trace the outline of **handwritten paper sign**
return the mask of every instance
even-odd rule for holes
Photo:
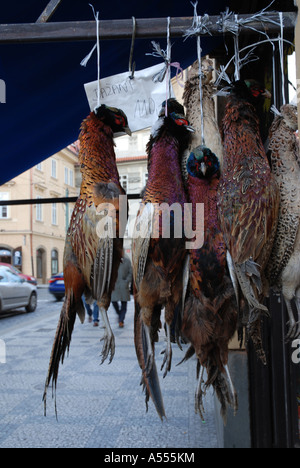
[[[101,79],[100,82],[100,104],[104,104],[110,106],[119,108],[123,110],[127,116],[130,128],[132,132],[151,127],[157,120],[162,103],[166,100],[167,94],[167,89],[166,79],[161,83],[154,83],[151,78],[163,68],[163,63],[140,71],[136,71],[132,80],[130,77],[130,73],[128,72]],[[91,110],[94,110],[97,105],[98,97],[98,81],[85,84],[85,89]],[[174,97],[173,89],[170,97]]]

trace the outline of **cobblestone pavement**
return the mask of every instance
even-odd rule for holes
[[[41,308],[34,314],[20,316],[21,325],[8,326],[5,319],[0,320],[0,337],[6,344],[6,364],[0,364],[0,448],[204,448],[217,448],[213,396],[209,391],[205,398],[206,422],[201,422],[199,416],[194,414],[194,394],[196,386],[196,360],[175,367],[184,354],[173,344],[173,364],[171,372],[164,380],[159,373],[168,421],[161,422],[151,401],[147,413],[140,383],[140,371],[135,354],[133,339],[133,301],[129,305],[124,329],[119,329],[115,313],[111,308],[109,314],[116,340],[116,354],[112,364],[99,365],[102,344],[99,340],[103,332],[102,328],[95,328],[87,322],[83,325],[76,321],[69,356],[60,370],[57,392],[58,422],[55,416],[54,404],[49,390],[47,412],[45,418],[42,398],[51,348],[61,306],[54,303],[43,313]],[[160,353],[164,346],[162,335],[156,347],[158,367],[162,360]]]

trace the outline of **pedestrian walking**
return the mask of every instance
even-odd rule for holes
[[[86,309],[88,315],[88,319],[89,323],[92,323],[93,322],[94,327],[98,327],[99,325],[99,308],[97,302],[95,301],[92,306],[86,302],[85,298],[86,297],[82,296],[83,302]]]
[[[112,294],[112,303],[118,316],[119,326],[121,328],[125,327],[124,326],[125,317],[127,312],[127,304],[130,300],[130,288],[132,281],[132,268],[130,259],[124,254],[123,259],[120,265],[118,272],[118,276],[115,288]]]

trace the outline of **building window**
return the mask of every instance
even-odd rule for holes
[[[36,169],[40,171],[42,171],[42,163],[38,163],[36,166]]]
[[[51,162],[51,176],[56,179],[57,177],[57,161],[54,159],[52,159]]]
[[[42,248],[41,248],[36,251],[37,276],[37,278],[41,280],[44,284],[46,281],[46,253],[44,249]]]
[[[8,219],[9,217],[9,211],[8,206],[0,206],[0,219]],[[1,192],[0,195],[0,199],[1,201],[5,201],[9,200],[9,193],[5,192]]]
[[[8,248],[0,246],[0,262],[6,263],[8,264],[12,264],[12,254],[11,250],[8,250]]]
[[[37,204],[36,207],[36,221],[40,221],[41,222],[43,221],[43,217],[42,204]],[[37,196],[37,198],[38,200],[42,198],[43,197]]]
[[[65,167],[64,170],[64,181],[67,186],[69,183],[69,172],[68,168]]]
[[[72,187],[74,187],[74,171],[70,169],[69,172],[69,185]]]
[[[58,274],[59,270],[58,252],[56,249],[53,249],[51,253],[51,272],[52,276]]]
[[[121,185],[126,192],[128,189],[128,175],[123,175],[120,177],[120,181]]]
[[[56,203],[52,203],[52,223],[53,225],[57,225],[57,205]]]
[[[64,169],[64,180],[65,184],[70,186],[73,187],[74,185],[74,171],[66,167]]]
[[[148,173],[145,173],[143,178],[144,186],[146,186],[148,179]]]

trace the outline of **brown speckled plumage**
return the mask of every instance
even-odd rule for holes
[[[205,144],[218,158],[222,169],[223,163],[223,147],[220,132],[216,118],[215,105],[213,96],[216,90],[213,84],[213,61],[203,58],[202,61],[202,69],[203,77],[202,81],[203,99],[204,134],[205,140]],[[188,71],[188,79],[186,80],[183,98],[186,111],[186,116],[192,126],[195,130],[188,148],[184,155],[182,165],[182,172],[185,180],[187,180],[186,164],[191,151],[202,144],[201,119],[200,100],[199,77],[199,65],[197,60]]]
[[[171,228],[169,237],[164,238],[162,230],[161,216],[155,216],[153,224],[153,230],[148,230],[149,218],[152,219],[153,212],[155,205],[164,203],[170,206],[174,203],[178,204],[182,213],[183,204],[187,202],[180,168],[182,153],[188,144],[189,133],[187,129],[187,123],[182,126],[183,108],[174,100],[168,100],[169,117],[165,118],[163,108],[159,119],[153,130],[148,147],[149,165],[149,176],[140,210],[137,216],[136,227],[142,235],[133,239],[133,273],[136,293],[135,298],[135,343],[138,360],[143,373],[143,381],[146,391],[146,402],[151,395],[160,418],[165,417],[165,413],[154,358],[154,343],[157,339],[157,333],[160,327],[161,308],[165,307],[165,316],[167,331],[167,345],[165,353],[165,375],[170,371],[172,353],[170,337],[170,329],[176,308],[181,302],[183,285],[182,281],[184,260],[186,255],[185,242],[184,238],[175,238],[172,227],[173,223],[173,217],[171,213],[170,222]],[[177,118],[181,120],[176,124]]]
[[[117,277],[119,265],[122,257],[123,240],[119,238],[119,220],[118,216],[119,204],[119,195],[125,194],[120,184],[114,149],[113,132],[127,129],[127,119],[123,112],[117,109],[101,106],[87,117],[83,122],[81,127],[79,160],[81,164],[82,182],[79,197],[74,208],[65,242],[64,261],[64,277],[66,294],[59,321],[51,355],[48,374],[46,381],[44,399],[46,409],[47,390],[52,380],[52,385],[56,388],[60,361],[64,362],[65,352],[69,350],[73,328],[77,314],[83,323],[85,312],[81,296],[85,294],[87,299],[97,300],[105,326],[104,345],[102,352],[102,362],[110,355],[111,361],[114,354],[114,339],[107,316],[107,310],[110,304],[111,294]],[[98,225],[101,218],[99,211],[99,205],[106,206],[116,214],[115,218],[116,238],[110,238],[103,236],[105,229]]]
[[[194,350],[201,367],[195,401],[195,409],[203,419],[203,396],[207,386],[212,385],[221,404],[221,414],[225,420],[228,405],[232,405],[235,411],[237,410],[237,397],[228,371],[228,345],[236,330],[237,318],[237,303],[233,287],[227,267],[226,257],[227,249],[218,221],[217,196],[220,174],[220,167],[218,159],[206,148],[201,147],[196,149],[190,156],[188,162],[188,198],[195,212],[197,204],[204,204],[204,245],[197,249],[190,249],[189,281],[182,320],[181,333],[192,345],[185,356],[190,357]],[[204,367],[207,373],[207,382],[204,381],[202,373]],[[194,221],[192,229],[196,230],[196,225]]]
[[[234,263],[240,286],[249,305],[250,313],[248,320],[248,330],[260,357],[265,363],[265,356],[261,346],[260,323],[261,313],[268,311],[261,303],[264,297],[263,286],[264,282],[263,273],[270,255],[276,231],[279,202],[279,192],[277,184],[272,174],[260,136],[259,123],[255,108],[250,101],[254,100],[244,82],[237,82],[233,88],[232,93],[228,99],[223,123],[224,143],[224,161],[219,190],[219,215],[221,227],[228,249]]]
[[[266,269],[266,273],[272,288],[283,292],[289,314],[290,326],[288,337],[295,340],[300,334],[300,326],[295,323],[290,302],[295,299],[300,318],[300,180],[299,145],[295,133],[298,127],[297,107],[290,105],[286,105],[281,108],[281,115],[276,117],[270,129],[270,140],[269,149],[271,153],[272,169],[280,190],[280,206],[276,236],[270,259]]]

